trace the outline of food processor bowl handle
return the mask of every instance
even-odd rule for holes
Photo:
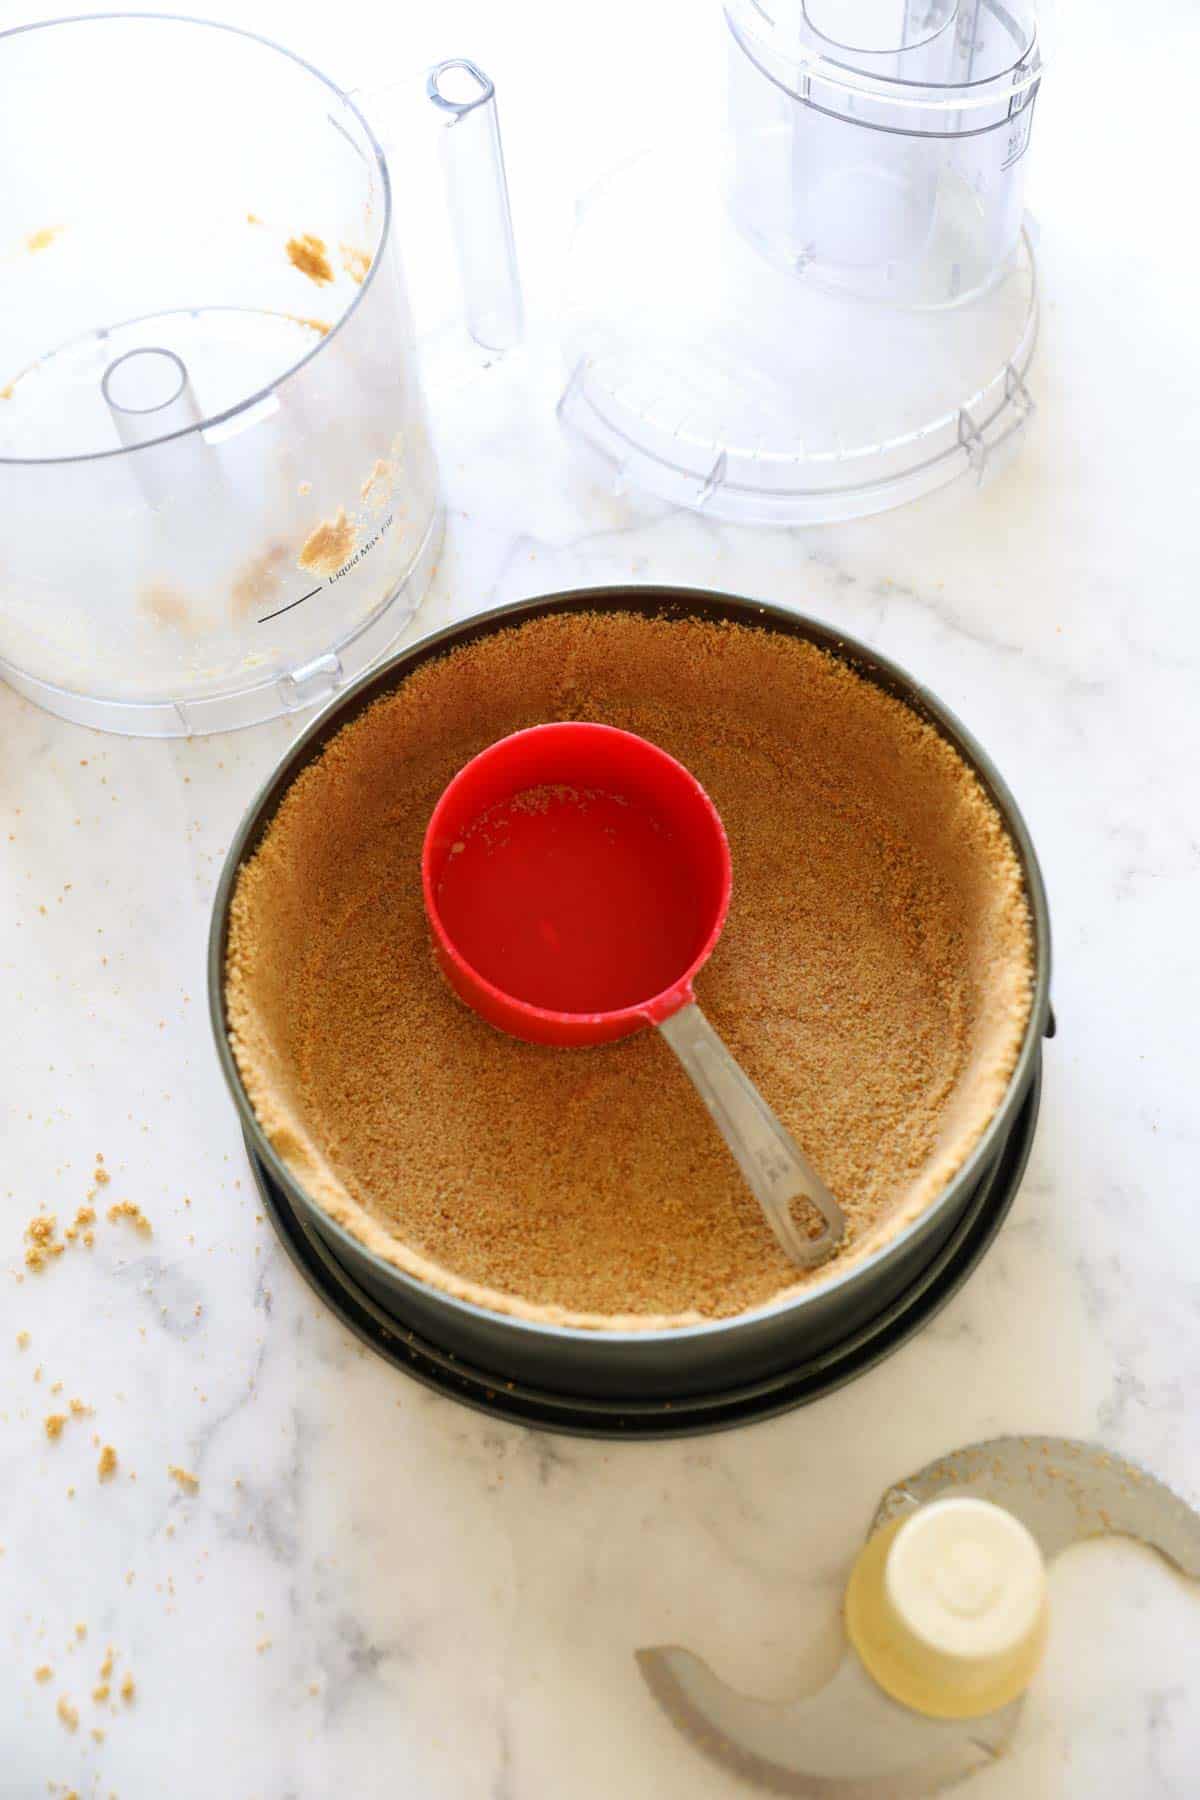
[[[523,308],[494,84],[472,61],[453,57],[436,65],[427,75],[426,90],[445,128],[442,138],[450,210],[463,286],[467,329],[475,342],[488,351],[505,351],[520,343],[523,333]]]

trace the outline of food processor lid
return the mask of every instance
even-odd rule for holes
[[[1032,101],[1045,66],[1044,10],[1032,0],[725,0],[726,19],[737,45],[765,76],[804,105],[860,123],[910,134],[960,136],[998,124]]]
[[[737,143],[728,137],[711,145],[645,155],[612,174],[584,204],[570,258],[563,335],[568,374],[558,413],[567,434],[609,460],[619,484],[640,487],[663,499],[743,523],[803,524],[856,517],[902,503],[969,471],[981,478],[1018,439],[1033,407],[1025,381],[1037,337],[1037,289],[1032,247],[1026,233],[991,285],[967,304],[900,307],[846,293],[782,268],[758,253],[721,201],[736,165]]]

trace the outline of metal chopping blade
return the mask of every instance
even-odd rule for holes
[[[873,1682],[855,1655],[846,1654],[831,1681],[814,1695],[776,1705],[744,1697],[721,1682],[705,1662],[683,1649],[672,1647],[639,1651],[636,1656],[644,1680],[675,1725],[699,1750],[743,1780],[775,1794],[833,1800],[922,1800],[993,1760],[1010,1740],[1020,1709],[1019,1700],[982,1720],[940,1721],[922,1718],[894,1702]]]
[[[637,1664],[648,1687],[677,1728],[705,1755],[741,1779],[770,1792],[816,1800],[925,1800],[990,1763],[1011,1740],[1021,1713],[1021,1698],[985,1717],[959,1721],[928,1719],[892,1701],[871,1679],[854,1653],[847,1649],[834,1675],[823,1685],[787,1703],[768,1703],[743,1696],[724,1684],[701,1659],[676,1646],[637,1651]],[[1073,1543],[1104,1535],[1125,1535],[1143,1542],[1190,1578],[1200,1580],[1200,1515],[1155,1477],[1122,1457],[1083,1441],[1044,1437],[1003,1437],[956,1450],[890,1487],[880,1501],[869,1534],[946,1492],[989,1500],[1013,1513],[1029,1528],[1048,1560]]]

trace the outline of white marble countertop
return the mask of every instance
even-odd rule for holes
[[[661,1640],[688,1643],[742,1690],[783,1697],[805,1645],[828,1627],[851,1556],[885,1485],[947,1447],[1014,1429],[1096,1437],[1143,1461],[1200,1503],[1200,1256],[1196,1224],[1200,859],[1196,812],[1200,627],[1196,604],[1197,256],[1158,172],[1179,116],[1158,104],[1155,71],[1200,49],[1187,0],[1160,8],[1143,64],[1114,1],[1062,22],[1062,51],[1039,106],[1034,189],[1046,307],[1033,385],[1039,411],[1023,457],[980,494],[960,489],[854,527],[756,534],[602,493],[570,470],[550,415],[435,399],[449,510],[449,547],[419,629],[535,592],[604,581],[661,580],[749,592],[831,620],[909,666],[967,720],[1004,769],[1037,839],[1052,899],[1058,1039],[1047,1047],[1043,1113],[1031,1164],[1008,1224],[972,1280],[925,1332],[861,1381],[804,1411],[734,1434],[658,1446],[595,1443],[529,1434],[436,1398],[362,1350],[301,1284],[261,1216],[207,1032],[203,956],[215,876],[244,805],[297,728],[293,720],[229,737],[167,743],[106,738],[59,723],[0,687],[3,1266],[9,1271],[0,1359],[0,1638],[9,1671],[0,1694],[0,1793],[286,1799],[404,1794],[427,1800],[700,1800],[736,1790],[676,1736],[641,1688],[632,1651]],[[354,0],[329,11],[264,0],[236,12],[352,84],[369,69],[399,80],[433,56],[466,50],[500,82],[517,221],[535,315],[545,303],[572,192],[614,158],[613,119],[662,127],[719,83],[720,23],[680,0],[656,9],[616,0],[586,26],[583,80],[566,9],[453,2],[417,25]],[[982,1800],[1193,1794],[1200,1761],[1200,1595],[1134,1546],[1114,1541],[1071,1553],[1054,1572],[1052,1639],[1011,1755],[963,1789]],[[101,1152],[114,1197],[142,1206],[154,1237],[100,1220],[94,1248],[24,1276],[22,1231],[40,1204],[64,1217],[85,1200]],[[138,1685],[133,1705],[90,1699],[107,1644]],[[425,311],[451,305],[431,249],[417,273]],[[73,1395],[95,1410],[49,1442],[42,1418]],[[118,1450],[117,1476],[99,1484],[96,1439]],[[74,1734],[55,1715],[64,1693],[81,1713]],[[171,1463],[196,1472],[194,1494],[170,1479]]]

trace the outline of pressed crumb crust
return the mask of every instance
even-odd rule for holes
[[[877,1247],[929,1204],[963,1162],[1004,1095],[1027,1024],[1032,989],[1032,929],[1017,855],[996,811],[959,755],[910,709],[808,642],[739,625],[616,614],[557,614],[493,635],[426,664],[339,733],[292,784],[255,855],[240,872],[231,907],[226,995],[232,1047],[248,1096],[272,1144],[313,1198],[372,1251],[425,1281],[494,1309],[564,1325],[653,1328],[734,1314],[820,1282]],[[850,1232],[836,1259],[801,1276],[779,1250],[703,1106],[656,1032],[588,1051],[527,1046],[496,1033],[454,999],[433,967],[421,897],[419,850],[439,792],[463,762],[502,734],[546,719],[601,719],[651,738],[691,768],[719,807],[731,844],[735,880],[729,923],[696,991],[713,1023],[843,1202]]]

